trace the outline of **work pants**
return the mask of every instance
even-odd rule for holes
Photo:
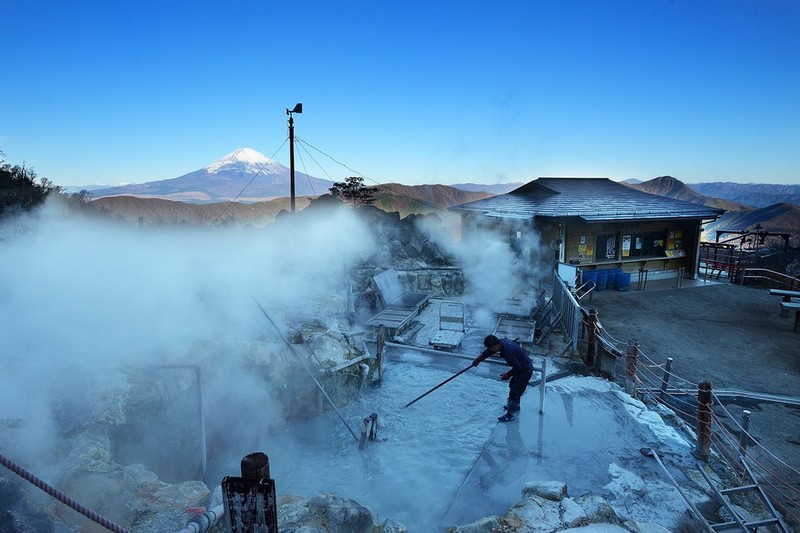
[[[525,391],[533,373],[533,369],[530,365],[529,367],[518,372],[511,377],[509,381],[509,394],[507,406],[507,409],[512,412],[520,410],[520,400]]]

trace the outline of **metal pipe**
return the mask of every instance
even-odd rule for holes
[[[361,378],[357,396],[361,395],[366,384],[370,369],[366,363],[362,363],[359,365],[360,375]]]
[[[542,362],[540,391],[540,398],[539,413],[542,414],[544,413],[545,393],[546,380],[547,376],[546,374],[547,360],[543,358]]]
[[[201,374],[201,367],[196,364],[163,364],[159,365],[153,365],[158,368],[190,369],[195,372],[195,376],[197,389],[197,397],[198,417],[200,436],[200,448],[202,476],[205,479],[207,464],[207,451],[206,434],[203,401]]]
[[[438,355],[441,355],[463,359],[474,360],[476,356],[459,353],[433,349],[396,343],[386,341],[388,342],[384,342],[384,346],[394,348],[400,348],[405,349]],[[487,362],[499,363],[496,361],[487,360]]]
[[[220,504],[212,509],[208,510],[201,514],[196,516],[189,521],[184,528],[177,533],[203,533],[209,531],[212,527],[216,525],[219,520],[224,514],[224,505]]]
[[[714,530],[709,525],[707,521],[697,508],[678,484],[658,456],[657,452],[651,448],[647,450],[647,451],[650,456],[654,458],[662,470],[687,504],[694,515],[703,524],[705,532],[714,533]]]
[[[303,359],[302,355],[298,353],[295,349],[283,336],[280,331],[280,330],[260,303],[256,301],[257,305],[267,319],[272,325],[281,339],[287,346],[290,350],[300,361],[321,392],[328,401],[340,419],[357,442],[359,438],[345,420],[338,408],[319,382]]]

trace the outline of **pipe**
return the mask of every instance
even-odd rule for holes
[[[387,347],[407,349],[420,352],[454,357],[472,361],[474,360],[476,356],[469,355],[455,352],[450,352],[439,350],[390,342],[387,341],[383,344]],[[494,361],[488,358],[485,362],[488,362],[494,364],[505,364],[505,362]]]
[[[709,525],[707,521],[670,473],[660,459],[657,452],[651,448],[650,448],[640,450],[646,455],[653,457],[656,461],[661,469],[676,489],[687,504],[694,516],[703,524],[703,530],[709,533],[714,533],[714,531]]]
[[[326,392],[304,360],[301,354],[297,352],[293,346],[284,338],[276,324],[257,300],[256,304],[267,319],[275,329],[279,337],[287,346],[290,350],[300,361],[321,392],[330,404],[343,423],[357,442],[359,441],[359,438],[345,420],[343,416],[333,401]]]
[[[157,368],[189,369],[194,371],[195,375],[197,390],[197,396],[198,420],[200,435],[200,453],[202,474],[202,478],[205,479],[207,464],[207,452],[206,433],[203,400],[201,367],[197,364],[162,364],[153,366]]]
[[[366,363],[359,364],[360,376],[361,380],[359,386],[357,396],[358,398],[362,394],[366,384],[370,369]]]
[[[183,529],[182,529],[177,533],[203,533],[209,531],[212,527],[216,525],[219,520],[224,514],[224,505],[220,504],[212,509],[208,510],[201,514],[197,515],[190,520]]]

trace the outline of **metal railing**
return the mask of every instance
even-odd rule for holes
[[[565,340],[569,340],[571,350],[576,353],[579,334],[579,328],[581,321],[581,306],[565,283],[560,277],[556,271],[553,272],[553,293],[552,304],[561,315],[562,332]]]
[[[800,290],[800,279],[764,268],[744,268],[738,281],[740,285],[744,285],[757,286],[765,288],[775,288],[791,290]]]

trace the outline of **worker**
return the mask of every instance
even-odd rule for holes
[[[505,423],[514,419],[514,414],[520,410],[520,400],[525,391],[533,373],[533,366],[530,358],[520,345],[513,341],[499,338],[493,335],[488,335],[484,340],[485,350],[473,360],[472,366],[476,367],[490,356],[497,354],[512,368],[499,376],[502,381],[509,380],[509,392],[508,401],[505,407],[506,413],[497,419]]]

